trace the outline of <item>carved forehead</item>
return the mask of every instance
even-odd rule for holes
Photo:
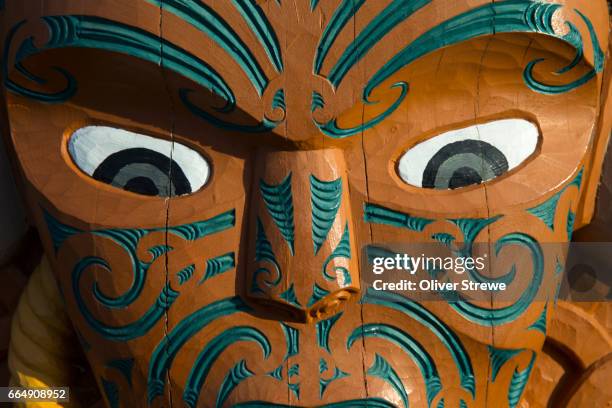
[[[576,79],[571,77],[565,84],[550,83],[530,73],[536,64],[525,63],[525,83],[535,91],[543,93],[564,93],[586,82],[601,72],[607,36],[606,1],[572,1],[553,3],[527,0],[475,1],[400,0],[368,2],[361,0],[291,2],[280,0],[257,2],[244,0],[228,1],[139,0],[122,4],[100,1],[94,3],[70,1],[9,3],[2,13],[5,41],[5,71],[9,74],[8,89],[27,96],[56,101],[69,99],[78,90],[68,87],[62,92],[31,92],[27,76],[13,80],[13,70],[23,71],[20,63],[31,56],[48,50],[68,48],[92,48],[123,54],[154,64],[159,64],[194,83],[176,90],[183,105],[193,114],[212,125],[239,132],[273,132],[283,123],[290,138],[307,138],[320,132],[335,139],[351,136],[373,127],[395,111],[406,99],[408,86],[398,73],[427,54],[486,35],[502,33],[534,33],[560,40],[574,48],[593,69]],[[364,123],[338,124],[337,116],[362,99],[366,110],[371,108],[372,94],[380,89],[394,95],[387,105],[375,108]],[[199,96],[210,91],[224,101],[202,102]],[[244,120],[234,115],[237,107],[253,120]],[[66,82],[70,85],[69,67],[65,67]]]

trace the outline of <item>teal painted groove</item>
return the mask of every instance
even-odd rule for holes
[[[111,239],[117,243],[129,253],[134,255],[134,259],[137,259],[136,252],[140,239],[147,235],[150,231],[143,229],[124,229],[115,228],[111,229],[104,229],[91,231],[92,234]]]
[[[25,97],[41,101],[47,103],[59,103],[70,99],[77,92],[77,80],[65,70],[58,67],[52,69],[60,74],[66,83],[64,89],[54,93],[47,93],[35,91],[22,86],[15,82],[9,79],[9,71],[8,64],[10,47],[18,30],[25,24],[25,20],[18,23],[7,33],[2,60],[2,72],[4,80],[4,84],[8,91],[12,92]],[[28,56],[34,54],[39,51],[34,45],[32,39],[28,38],[21,45],[15,61],[15,66],[19,72],[27,78],[40,85],[45,84],[46,81],[37,77],[26,70],[20,62]]]
[[[573,9],[581,18],[587,26],[591,38],[592,46],[594,53],[594,65],[596,72],[602,72],[605,62],[605,54],[600,45],[598,39],[597,34],[593,25],[591,21],[581,12],[577,9]],[[580,173],[580,177],[582,174],[582,169]]]
[[[447,247],[450,248],[455,240],[455,238],[453,235],[446,233],[436,233],[432,235],[432,239],[433,239],[443,244]]]
[[[488,218],[474,218],[452,219],[448,220],[457,226],[462,232],[467,254],[471,254],[471,252],[475,238],[477,237],[484,228],[499,220],[503,216],[496,216]]]
[[[288,289],[284,292],[279,295],[279,297],[287,302],[292,305],[299,307],[301,307],[301,305],[298,300],[295,293],[294,284],[292,283]]]
[[[335,220],[341,204],[342,196],[342,179],[340,178],[330,181],[323,181],[311,174],[310,179],[311,202],[312,214],[312,236],[315,256],[327,238],[329,232]]]
[[[324,372],[328,370],[328,366],[327,363],[324,358],[320,358],[319,365],[319,374],[323,374]]]
[[[280,122],[271,120],[265,117],[262,121],[254,125],[243,125],[234,123],[220,119],[199,107],[188,98],[195,91],[183,88],[179,90],[179,97],[181,101],[190,112],[196,116],[206,121],[219,128],[229,130],[234,132],[249,133],[265,133],[270,131],[277,127]]]
[[[318,92],[317,91],[313,91],[312,95],[311,108],[311,112],[313,112],[318,109],[324,108],[325,106],[325,102],[322,95]]]
[[[554,230],[554,219],[558,202],[563,192],[563,190],[555,194],[550,198],[543,203],[535,207],[526,210],[531,214],[541,219],[549,228],[549,229]]]
[[[214,321],[220,318],[227,317],[237,313],[251,311],[251,308],[244,303],[239,297],[233,297],[220,300],[210,304],[185,317],[158,343],[151,356],[149,363],[149,370],[147,382],[147,399],[149,404],[157,397],[162,395],[165,385],[168,371],[177,354],[180,351],[187,341]]]
[[[280,366],[268,373],[266,375],[281,381],[283,380],[283,374],[282,374],[284,366],[282,363]]]
[[[568,189],[575,186],[580,191],[584,169],[583,166],[578,172],[572,181],[556,193],[543,203],[527,210],[531,214],[541,219],[550,229],[554,231],[554,219],[558,203],[563,193]],[[571,229],[573,232],[573,223],[574,221],[572,217],[568,215],[568,223],[567,227],[568,233],[568,239],[571,239],[570,224],[571,222]],[[570,209],[570,214],[573,214]]]
[[[16,61],[21,61],[25,59],[29,56],[36,54],[38,52],[38,48],[35,46],[33,37],[29,37],[24,39],[17,51],[15,57]],[[22,75],[27,79],[39,85],[45,85],[48,81],[28,71],[26,67],[20,62],[15,62],[14,68]],[[17,23],[17,27],[21,26]]]
[[[173,248],[169,246],[165,245],[158,245],[148,249],[148,252],[151,254],[152,258],[152,262],[156,260],[162,256],[163,255],[173,250]]]
[[[356,14],[360,7],[364,4],[365,0],[342,0],[342,2],[335,10],[322,34],[315,57],[313,70],[315,74],[320,74],[323,63],[332,46],[336,40],[339,34],[349,21]]]
[[[405,213],[380,206],[375,204],[365,203],[364,208],[364,221],[370,223],[388,225],[396,227],[405,228],[414,231],[422,232],[426,226],[435,221],[434,220],[425,218],[415,217]]]
[[[366,324],[356,329],[349,337],[347,341],[347,349],[350,349],[356,340],[365,337],[371,337],[375,339],[385,340],[395,344],[401,348],[415,363],[418,367],[424,379],[426,387],[426,394],[428,402],[428,406],[431,406],[432,401],[442,388],[440,380],[435,363],[425,348],[407,333],[396,327],[387,324],[377,323]]]
[[[219,74],[207,64],[188,52],[171,43],[143,30],[114,21],[92,16],[47,16],[42,18],[49,28],[50,38],[43,50],[74,47],[98,49],[126,54],[156,64],[163,60],[164,67],[180,74],[220,96],[226,101],[226,108],[235,106],[235,98],[230,88]]]
[[[142,229],[108,229],[106,230],[98,230],[90,232],[94,235],[110,239],[123,248],[129,256],[131,262],[134,279],[131,287],[123,294],[114,298],[107,296],[101,292],[97,282],[94,283],[93,288],[94,298],[105,307],[117,309],[123,308],[135,301],[141,294],[150,264],[139,260],[137,254],[137,247],[141,238],[145,236],[148,232]],[[80,274],[84,271],[80,268],[75,267],[73,271],[73,286],[80,278]],[[112,271],[109,265],[104,261],[104,268]],[[83,266],[80,262],[76,266]]]
[[[231,252],[208,260],[207,259],[205,274],[197,284],[201,284],[207,280],[224,273],[234,268],[235,268],[235,252]]]
[[[464,246],[458,252],[457,256],[462,257],[468,257],[472,255],[474,242],[477,237],[486,227],[499,220],[503,216],[499,215],[494,217],[484,218],[475,218],[453,219],[448,220],[457,226],[462,232],[463,236]],[[476,268],[468,269],[468,274],[471,280],[480,283],[504,283],[507,285],[514,281],[516,274],[516,267],[513,265],[507,273],[501,276],[494,278],[482,275]]]
[[[338,244],[334,250],[324,262],[322,268],[323,275],[326,279],[331,281],[337,278],[327,272],[328,267],[332,260],[338,258],[351,259],[350,238],[348,225],[348,221],[345,226],[343,234]],[[344,279],[344,286],[349,286],[352,282],[351,275],[347,268],[340,266],[334,267],[334,271],[343,273]]]
[[[296,329],[286,324],[281,322],[281,327],[282,327],[286,342],[286,346],[287,352],[286,350],[285,360],[289,358],[298,354],[299,352],[299,331]]]
[[[526,309],[531,305],[542,283],[544,270],[544,261],[542,249],[539,243],[533,238],[528,235],[521,233],[512,233],[506,235],[496,242],[495,249],[497,255],[505,246],[512,245],[518,245],[527,248],[531,254],[533,269],[533,276],[529,285],[516,302],[511,305],[502,308],[492,309],[477,306],[467,301],[461,300],[449,303],[451,307],[464,317],[469,320],[484,326],[492,327],[511,322],[523,314]],[[450,297],[454,300],[458,299],[462,299],[461,295],[454,293],[449,293]]]
[[[328,80],[337,88],[351,68],[357,64],[376,44],[380,43],[384,36],[387,34],[399,24],[404,22],[409,19],[412,14],[423,7],[431,3],[431,0],[394,0],[383,10],[364,28],[350,45],[346,48],[338,61],[330,71],[328,75]]]
[[[256,35],[277,72],[283,72],[283,65],[279,42],[273,27],[258,4],[250,0],[233,0],[233,4],[235,5]]]
[[[577,50],[576,60],[582,52],[583,46],[580,35],[570,27],[569,33],[564,36],[556,35],[551,24],[554,12],[562,6],[558,4],[548,4],[531,0],[506,0],[483,5],[451,18],[434,27],[414,40],[393,57],[370,78],[363,91],[362,99],[365,104],[379,103],[370,99],[372,92],[398,71],[421,57],[439,49],[485,35],[515,32],[539,33],[561,39]],[[328,79],[334,87],[338,87],[347,73],[361,60],[374,45],[381,42],[386,34],[397,25],[409,19],[409,15],[427,4],[431,0],[396,0],[391,4],[366,27],[343,53],[328,75]],[[533,68],[541,59],[530,62],[523,72],[524,81],[533,91],[548,94],[555,94],[569,91],[584,84],[593,78],[603,65],[603,53],[591,23],[584,15],[577,11],[588,27],[595,52],[595,68],[569,84],[558,86],[545,84],[537,81],[533,76]],[[340,128],[335,119],[325,124],[317,124],[322,132],[331,138],[343,138],[362,132],[376,125],[393,113],[405,99],[408,89],[408,83],[400,82],[392,85],[391,88],[401,88],[401,92],[392,106],[380,115],[364,124],[350,128]],[[344,10],[343,19],[337,19],[341,24],[332,25],[334,17],[325,31],[330,28],[330,35],[324,35],[315,58],[314,70],[318,75],[324,58],[340,31],[355,12],[352,2],[347,0],[338,8],[336,13]],[[574,61],[559,72],[566,72],[578,64]]]
[[[572,186],[576,186],[579,191],[582,184],[582,180],[584,172],[584,167],[582,167],[577,174],[570,184],[566,187],[568,188]]]
[[[320,378],[319,383],[319,394],[321,400],[327,388],[331,383],[335,381],[349,376],[349,374],[341,370],[337,367],[335,367],[333,375],[328,379],[326,379]]]
[[[529,63],[524,72],[523,77],[527,85],[533,90],[541,93],[554,95],[564,93],[581,86],[585,84],[595,77],[597,73],[602,71],[605,58],[603,51],[600,46],[598,38],[591,21],[582,13],[575,8],[574,10],[586,24],[590,34],[592,46],[594,51],[594,70],[593,68],[577,79],[567,84],[561,85],[551,85],[540,82],[535,79],[533,75],[533,68],[544,59],[535,60]],[[567,23],[569,27],[569,32],[561,38],[577,49],[576,57],[570,64],[557,72],[558,74],[567,72],[576,66],[584,57],[582,37],[573,24]],[[552,22],[552,13],[550,19]]]
[[[183,394],[183,399],[186,405],[191,408],[197,407],[200,391],[213,365],[227,348],[238,342],[253,342],[259,345],[263,353],[264,358],[267,359],[271,351],[271,346],[269,341],[265,335],[255,328],[246,326],[237,326],[226,330],[217,336],[207,344],[197,357],[188,376]],[[226,378],[219,391],[216,407],[220,407],[223,402],[239,382],[253,375],[244,365],[239,364],[233,368]]]
[[[194,241],[202,238],[225,230],[234,227],[236,221],[235,210],[231,210],[218,215],[207,220],[170,227],[167,229],[168,233],[175,235],[189,241]],[[164,227],[148,231],[166,231]]]
[[[496,2],[477,7],[443,22],[420,36],[396,55],[372,76],[364,90],[363,99],[367,101],[373,90],[399,70],[417,59],[435,50],[481,36],[509,32],[532,32],[557,37],[576,47],[572,42],[575,36],[567,38],[556,36],[552,27],[552,17],[554,13],[562,5],[537,2],[530,0],[510,0]],[[593,77],[595,70],[591,71],[572,83],[564,86],[548,86],[537,82],[532,76],[533,66],[542,60],[537,60],[529,63],[524,72],[524,78],[527,85],[536,92],[551,93],[565,92],[575,88],[585,83]],[[592,43],[599,43],[593,33]]]
[[[108,404],[109,408],[119,408],[119,389],[116,383],[112,381],[109,381],[101,377],[102,388],[106,397]]]
[[[298,376],[299,374],[299,364],[295,364],[288,368],[288,378],[290,378],[294,376]]]
[[[259,64],[249,48],[240,38],[228,23],[208,6],[201,1],[197,0],[188,1],[184,0],[147,0],[151,3],[178,16],[185,21],[204,33],[228,53],[239,65],[250,80],[252,84],[259,94],[261,96],[268,83],[268,80]]]
[[[166,311],[173,303],[180,294],[168,286],[164,287],[154,304],[137,320],[123,326],[110,326],[97,319],[91,312],[87,306],[81,294],[80,282],[82,274],[88,269],[95,266],[111,272],[110,267],[106,261],[98,257],[85,257],[78,262],[75,266],[72,273],[72,288],[74,297],[80,312],[90,327],[102,337],[108,340],[119,342],[125,342],[145,335],[164,315]]]
[[[509,388],[508,393],[508,403],[510,408],[516,408],[519,402],[528,380],[536,358],[536,353],[532,351],[532,356],[530,361],[525,369],[521,371],[515,370],[512,377]]]
[[[313,286],[313,293],[310,299],[307,304],[307,308],[312,306],[319,301],[329,294],[330,292],[322,288],[315,283]]]
[[[132,387],[132,371],[134,364],[134,358],[128,358],[126,359],[118,359],[110,361],[106,365],[107,367],[115,369],[121,373],[126,380],[130,387]]]
[[[143,289],[147,273],[151,263],[139,261],[137,254],[137,248],[141,238],[153,232],[167,232],[187,240],[193,241],[235,226],[235,210],[231,210],[207,220],[167,228],[137,229],[105,229],[90,231],[93,235],[111,239],[125,250],[131,260],[134,279],[131,287],[123,294],[114,298],[108,297],[101,292],[97,283],[92,286],[95,299],[107,308],[122,309],[134,302],[139,296]],[[110,271],[110,267],[101,257],[96,264]],[[82,266],[77,270],[73,271],[73,279],[78,279],[83,271]],[[61,223],[54,219],[51,228],[57,228]],[[64,234],[73,230],[69,227],[63,226]]]
[[[317,408],[396,408],[396,406],[390,402],[379,398],[366,398],[364,399],[346,400],[344,401],[321,405]],[[295,408],[294,405],[277,404],[263,401],[251,401],[237,404],[232,408]]]
[[[192,277],[194,272],[195,272],[195,264],[191,264],[183,269],[177,273],[179,284],[182,285],[188,281]]]
[[[264,279],[264,283],[269,287],[276,286],[280,283],[282,276],[282,271],[275,257],[271,244],[266,236],[264,228],[260,218],[258,216],[257,220],[257,224],[255,250],[255,262],[266,262],[271,264],[274,268],[275,275],[272,275],[272,271],[265,267],[258,268],[253,275],[251,290],[255,293],[263,293],[263,292],[258,283],[258,276],[263,273],[269,275],[269,279]]]
[[[379,124],[397,110],[400,105],[405,99],[407,95],[409,87],[407,83],[403,82],[397,82],[392,85],[390,89],[399,89],[399,93],[395,100],[386,110],[375,117],[359,125],[348,128],[343,128],[338,125],[337,119],[333,119],[328,122],[323,124],[316,122],[315,123],[322,133],[334,139],[340,139],[361,133]]]
[[[275,94],[272,101],[272,108],[274,109],[278,108],[284,111],[286,110],[285,94],[283,89],[279,89]]]
[[[557,74],[562,74],[570,71],[574,68],[583,60],[584,56],[584,50],[582,46],[583,40],[582,36],[578,29],[574,24],[570,22],[566,22],[565,24],[569,31],[565,38],[569,43],[573,45],[576,50],[575,57],[569,64],[555,72]]]
[[[363,304],[378,305],[396,310],[415,320],[424,326],[438,337],[449,352],[456,364],[461,378],[461,386],[468,391],[475,397],[475,378],[473,369],[469,355],[458,337],[454,331],[427,309],[418,303],[399,294],[388,292],[381,292],[368,288],[361,302]]]
[[[291,254],[294,255],[294,242],[295,238],[294,215],[291,180],[291,172],[277,185],[268,184],[261,179],[259,185],[263,200],[270,215],[279,229],[282,235],[289,247]]]
[[[502,367],[510,360],[517,355],[523,352],[525,349],[499,349],[492,346],[488,346],[489,355],[491,367],[491,381],[495,382],[498,374]]]
[[[300,383],[288,383],[288,387],[291,392],[293,392],[293,393],[298,400],[299,400],[300,396]]]
[[[531,329],[539,331],[543,334],[546,335],[547,327],[547,316],[548,304],[547,302],[544,306],[543,310],[539,317],[533,324],[528,327],[528,330],[532,330]]]
[[[571,209],[568,211],[566,228],[567,236],[568,241],[571,241],[573,233],[576,214]]]
[[[335,324],[340,318],[343,313],[339,313],[328,319],[317,322],[316,326],[317,340],[319,347],[326,350],[327,352],[331,353],[329,345],[329,339],[331,330]]]
[[[241,382],[255,374],[247,368],[245,360],[242,360],[234,366],[228,373],[224,379],[219,390],[216,402],[216,407],[221,408],[228,397],[231,393]]]
[[[397,373],[389,363],[376,352],[374,364],[366,371],[368,375],[380,378],[385,382],[391,385],[391,386],[399,395],[402,401],[404,408],[408,408],[408,396],[401,379]]]
[[[311,6],[310,4],[311,11],[315,11],[314,10],[317,6],[319,2],[319,0],[310,0]]]
[[[28,71],[26,67],[21,62],[29,56],[33,55],[39,50],[34,43],[34,37],[29,37],[24,39],[17,49],[15,56],[16,61],[14,67],[16,71],[17,71],[27,79],[39,85],[45,85],[48,81]],[[23,21],[14,26],[15,31],[23,25]]]
[[[60,248],[66,240],[75,235],[82,233],[83,231],[79,229],[72,227],[62,223],[55,218],[53,216],[43,209],[43,217],[45,221],[50,234],[51,239],[53,244],[54,250],[57,253]]]

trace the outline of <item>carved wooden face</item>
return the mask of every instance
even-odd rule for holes
[[[25,192],[74,324],[109,406],[316,406],[437,407],[516,406],[542,344],[556,291],[556,275],[563,253],[546,254],[543,244],[569,241],[573,227],[588,223],[606,139],[599,136],[600,100],[608,19],[605,1],[563,1],[559,4],[525,0],[399,1],[162,1],[25,1],[3,9],[4,69],[11,142],[23,175]],[[493,262],[511,247],[530,262],[503,278],[522,287],[512,302],[414,302],[405,294],[375,291],[362,282],[363,247],[388,243],[442,242],[469,251],[474,242],[491,243]],[[484,281],[501,277],[470,276]]]

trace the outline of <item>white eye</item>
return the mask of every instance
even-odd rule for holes
[[[537,127],[530,122],[520,119],[504,119],[490,122],[444,133],[429,139],[413,147],[402,155],[399,161],[398,172],[403,181],[413,186],[437,189],[454,189],[488,181],[500,176],[516,167],[534,153],[538,145],[539,135]]]
[[[120,129],[103,126],[86,126],[75,131],[70,138],[68,148],[71,157],[79,168],[94,179],[125,190],[144,195],[169,197],[189,194],[200,189],[208,180],[210,169],[208,162],[198,153],[184,145]]]

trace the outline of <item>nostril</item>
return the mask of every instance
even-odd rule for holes
[[[299,308],[270,299],[260,298],[251,298],[249,303],[261,312],[277,320],[298,323],[312,323],[330,318],[343,310],[347,303],[359,296],[359,289],[349,288],[328,295],[307,309]]]
[[[355,289],[351,288],[349,289],[344,289],[329,295],[322,299],[311,307],[308,312],[307,317],[308,322],[323,320],[335,315],[343,309],[346,303],[350,301],[352,298],[357,297],[359,291]]]

